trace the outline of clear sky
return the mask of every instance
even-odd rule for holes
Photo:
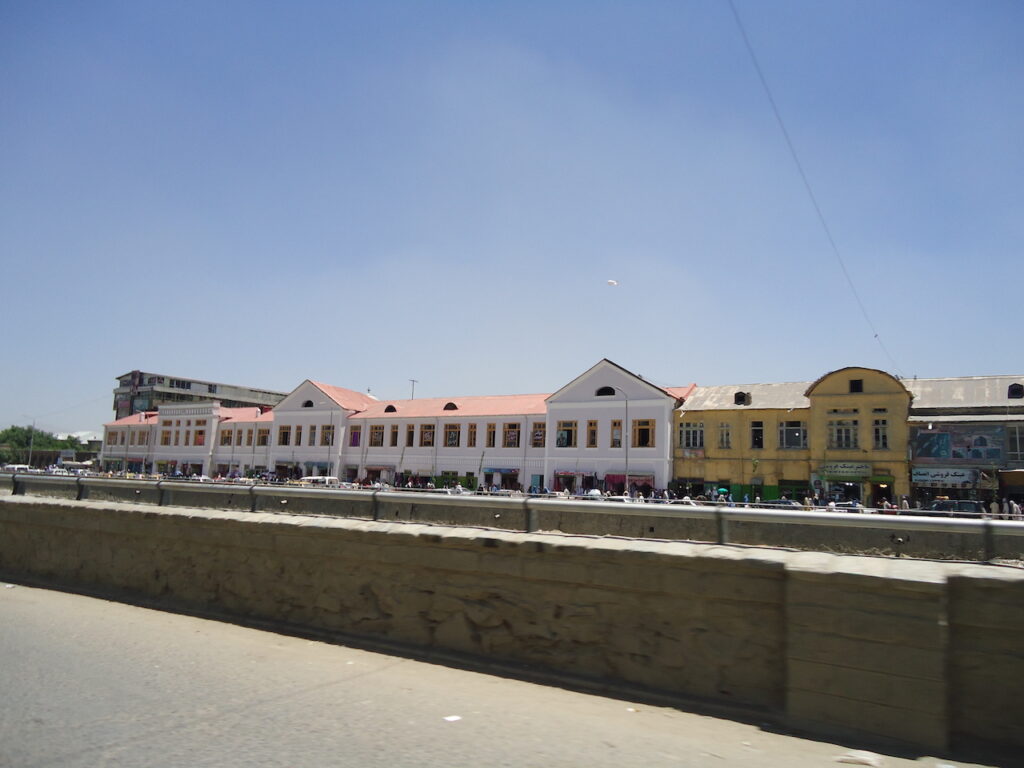
[[[307,377],[389,398],[420,396],[553,392],[605,356],[663,386],[809,380],[851,364],[922,378],[1024,372],[1018,329],[1024,303],[1024,4],[1016,0],[733,0],[800,164],[794,160],[728,0],[446,2],[0,1],[0,6],[0,236],[3,354],[0,426],[31,423],[50,431],[97,430],[112,417],[114,377],[133,369],[289,391]]]

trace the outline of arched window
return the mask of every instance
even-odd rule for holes
[[[453,410],[457,410],[457,405],[453,402],[449,402],[444,405],[443,410],[449,411]]]
[[[1009,385],[1007,397],[1010,399],[1020,399],[1024,398],[1024,384],[1017,383]]]
[[[616,391],[614,387],[609,386],[605,386],[596,390],[595,396],[614,396]]]
[[[397,411],[396,407],[393,405],[389,405],[383,410],[387,413],[392,413]]]
[[[312,408],[314,405],[313,401],[309,400],[308,400],[303,403],[302,407],[305,408]]]

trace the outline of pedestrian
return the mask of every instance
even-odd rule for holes
[[[999,503],[997,499],[993,498],[990,504],[990,516],[993,518],[998,518],[1000,514],[1000,507]]]

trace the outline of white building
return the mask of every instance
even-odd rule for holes
[[[672,477],[672,412],[694,388],[660,388],[605,359],[554,394],[475,396],[380,402],[368,394],[305,380],[271,411],[261,408],[223,408],[219,402],[161,405],[156,413],[137,414],[107,425],[101,464],[107,470],[191,475],[232,476],[271,472],[281,479],[315,475],[393,483],[435,480],[509,489],[605,490],[620,494],[627,485],[632,488],[665,488]]]
[[[412,479],[442,478],[511,489],[543,485],[545,454],[545,394],[528,395],[477,396],[378,402],[351,418],[346,448],[345,468],[347,477],[405,483]]]
[[[549,437],[545,460],[544,475],[550,489],[580,491],[595,488],[621,494],[624,489],[665,488],[672,478],[673,464],[672,426],[674,410],[696,386],[661,388],[605,359],[547,398],[546,429]]]

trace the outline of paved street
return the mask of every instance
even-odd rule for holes
[[[0,766],[11,768],[98,766],[446,766],[615,766],[763,766],[795,768],[832,765],[852,748],[763,731],[758,726],[506,679],[214,622],[18,585],[0,584]],[[884,766],[961,766],[969,764],[924,757],[914,760],[885,756]]]

